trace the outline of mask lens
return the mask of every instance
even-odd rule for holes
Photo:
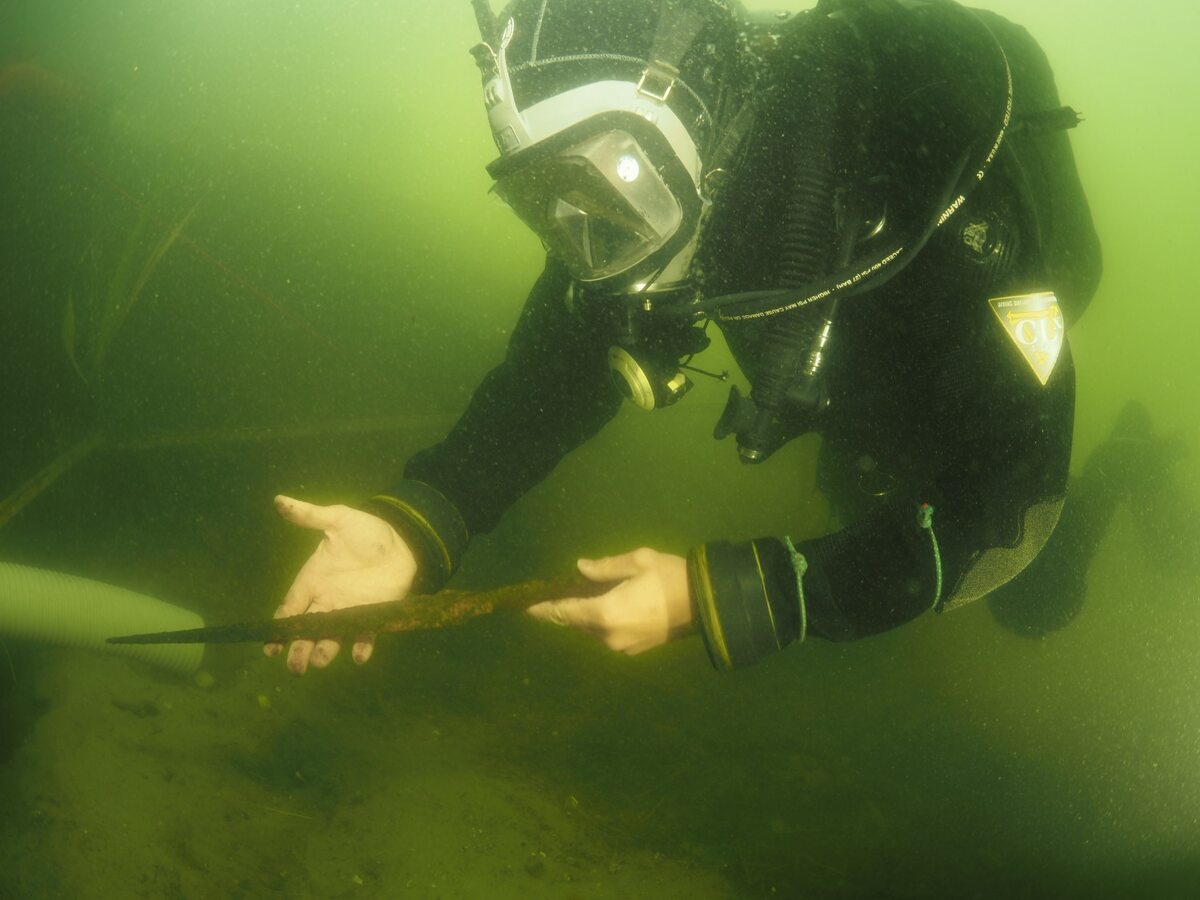
[[[592,281],[610,277],[631,268],[665,245],[680,227],[684,211],[640,146],[627,132],[609,131],[592,137],[552,156],[531,161],[528,165],[500,179],[493,189],[581,280]]]

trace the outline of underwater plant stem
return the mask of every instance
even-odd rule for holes
[[[19,683],[14,663],[11,655],[4,641],[0,638],[0,648],[3,652],[7,663],[7,667],[12,679],[12,684],[15,686]]]
[[[402,600],[262,621],[169,632],[113,637],[107,641],[114,644],[283,642],[298,639],[318,639],[335,636],[437,629],[460,625],[475,618],[502,610],[522,611],[540,602],[548,600],[597,595],[609,589],[611,585],[591,581],[577,573],[552,579],[536,579],[481,592],[446,590],[426,595],[416,595]]]
[[[93,362],[97,376],[101,373],[111,345],[116,336],[120,332],[143,293],[146,286],[169,251],[179,239],[188,223],[200,205],[198,200],[178,223],[167,233],[143,262],[136,278],[130,283],[129,275],[132,271],[132,257],[139,245],[142,233],[150,219],[150,205],[145,206],[137,227],[131,235],[114,279],[110,284],[93,354]]]
[[[251,806],[259,809],[288,817],[311,821],[317,821],[316,817],[254,802],[248,800],[244,802]]]
[[[72,468],[92,454],[103,443],[103,436],[98,430],[82,439],[33,476],[7,498],[0,498],[0,528],[7,524],[24,508],[68,473]]]

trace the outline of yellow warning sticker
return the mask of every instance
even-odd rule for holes
[[[1065,335],[1065,324],[1056,295],[1051,291],[989,299],[989,303],[1001,326],[1026,360],[1043,386],[1047,384],[1055,368],[1063,346]]]

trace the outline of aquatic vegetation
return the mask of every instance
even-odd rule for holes
[[[9,675],[14,686],[19,683],[14,663],[6,645],[2,639],[0,639],[0,651],[2,651],[7,665],[6,670]]]
[[[63,347],[74,369],[84,384],[94,392],[98,389],[114,342],[143,298],[149,285],[161,264],[179,240],[199,205],[199,201],[157,240],[148,253],[145,248],[152,239],[160,220],[154,215],[158,194],[142,206],[137,221],[125,239],[115,266],[105,272],[98,245],[102,238],[98,235],[84,252],[83,259],[93,266],[93,289],[78,301],[73,294],[68,296],[62,324]]]

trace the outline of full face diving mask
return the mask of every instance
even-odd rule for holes
[[[519,111],[513,93],[506,53],[516,27],[510,18],[494,48],[484,16],[479,16],[484,42],[472,50],[483,73],[485,102],[500,158],[487,167],[497,193],[581,283],[591,286],[611,285],[618,292],[655,290],[684,281],[695,249],[703,204],[700,190],[702,166],[696,142],[668,102],[673,91],[690,91],[671,62],[647,61],[639,81],[604,80],[569,89]],[[538,60],[539,67],[578,61],[567,57]]]

